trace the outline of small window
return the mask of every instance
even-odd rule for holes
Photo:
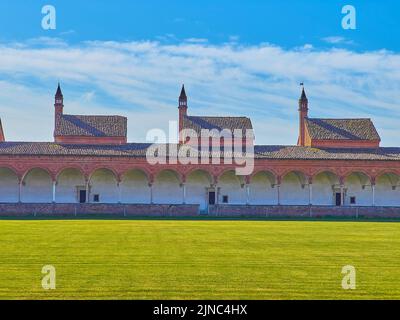
[[[229,201],[229,199],[227,195],[224,195],[222,201],[224,203],[228,203]]]
[[[356,204],[356,198],[357,197],[354,196],[350,197],[350,204],[354,204],[352,205]]]
[[[99,194],[95,194],[93,197],[93,202],[100,202],[100,195]]]

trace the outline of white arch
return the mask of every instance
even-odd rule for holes
[[[90,178],[89,197],[89,202],[110,203],[115,203],[119,202],[119,193],[117,179],[113,171],[109,169],[104,168],[100,168],[93,172]]]
[[[180,183],[179,176],[175,171],[171,170],[161,170],[157,175],[154,180],[153,187],[153,202],[157,204],[182,204],[183,200],[183,191]]]
[[[33,168],[26,173],[23,180],[21,191],[21,202],[30,203],[51,203],[53,200],[53,184],[52,179],[48,171],[41,168]]]
[[[199,169],[191,172],[187,175],[185,186],[186,184],[186,203],[191,204],[196,204],[200,205],[200,210],[205,210],[208,206],[208,196],[207,192],[211,185],[213,181],[211,175],[207,172],[203,170]]]
[[[120,185],[121,198],[121,202],[129,204],[135,203],[142,204],[150,203],[151,199],[149,183],[147,176],[145,172],[139,169],[132,169],[125,173],[122,177]]]
[[[19,198],[19,180],[17,174],[12,170],[8,168],[0,168],[0,203],[13,203],[18,202]]]
[[[372,186],[371,182],[369,178],[365,173],[359,172],[351,172],[345,179],[345,190],[344,205],[357,206],[371,206],[373,203],[373,197]],[[354,200],[354,203],[351,201]]]
[[[340,193],[340,181],[339,177],[335,174],[329,171],[323,171],[315,175],[313,179],[313,194],[312,205],[336,205],[336,193]]]
[[[234,170],[228,170],[221,175],[218,182],[218,186],[219,190],[218,195],[218,204],[224,204],[224,198],[228,200],[227,204],[246,204],[246,192],[244,178],[236,175]]]
[[[276,179],[273,173],[268,171],[260,171],[255,174],[251,179],[250,186],[250,192],[249,203],[253,205],[276,205],[278,201],[278,189],[276,185]]]
[[[304,173],[297,171],[291,171],[286,174],[282,179],[280,189],[280,203],[283,205],[305,205],[309,204],[309,189],[308,182]]]
[[[81,172],[81,171],[75,168],[67,168],[62,170],[57,177],[56,196],[56,203],[75,203],[79,202],[79,190],[83,189],[86,190],[86,185],[85,178]]]

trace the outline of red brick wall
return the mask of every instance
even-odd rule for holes
[[[125,137],[98,137],[76,136],[55,136],[55,142],[57,143],[74,144],[103,144],[105,145],[110,144],[115,145],[126,144],[127,142],[127,138]]]

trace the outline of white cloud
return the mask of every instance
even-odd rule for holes
[[[258,144],[295,144],[297,140],[297,102],[300,82],[305,82],[310,102],[310,116],[321,117],[373,117],[385,145],[400,145],[395,132],[400,114],[400,55],[385,51],[357,53],[347,50],[318,50],[309,46],[291,49],[285,49],[269,44],[254,46],[245,46],[233,43],[214,45],[202,42],[184,42],[177,45],[146,41],[138,42],[88,42],[77,45],[58,44],[54,45],[39,46],[33,41],[17,44],[0,44],[0,113],[8,140],[43,140],[51,140],[53,127],[53,101],[56,82],[61,79],[65,101],[65,112],[87,114],[91,113],[128,115],[129,121],[129,141],[144,141],[147,130],[154,128],[168,129],[168,120],[177,120],[177,100],[181,83],[186,84],[189,101],[189,113],[203,115],[245,115],[253,118]]]
[[[326,37],[322,38],[323,41],[330,44],[338,44],[336,45],[342,44],[349,45],[354,44],[354,42],[353,40],[349,40],[343,37],[339,36],[328,36],[330,37]]]

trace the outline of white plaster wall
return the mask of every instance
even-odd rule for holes
[[[208,201],[207,188],[210,188],[211,181],[207,174],[201,171],[195,171],[188,176],[186,180],[186,204],[200,204],[200,210],[205,210],[208,205]]]
[[[392,183],[388,177],[386,176],[381,176],[376,180],[375,193],[375,204],[379,206],[400,206],[400,188],[398,185],[393,191],[392,187]]]
[[[151,200],[149,184],[148,180],[146,176],[142,171],[136,170],[132,170],[127,173],[123,176],[122,181],[120,185],[121,191],[121,202],[124,203],[135,204],[133,203],[142,204],[149,204]]]
[[[331,185],[335,184],[335,181],[332,181],[327,174],[323,173],[316,176],[314,179],[312,187],[312,205],[336,205],[336,199]],[[338,180],[336,184],[339,184]]]
[[[236,176],[234,171],[228,171],[221,176],[218,183],[218,186],[220,189],[218,200],[218,204],[222,204],[223,196],[227,195],[229,200],[228,204],[246,204],[246,188],[241,188],[242,181],[242,177]]]
[[[26,175],[24,179],[24,183],[21,192],[21,201],[28,203],[51,203],[53,196],[53,191],[52,180],[49,174],[45,170],[39,169],[33,169]]]
[[[90,195],[89,202],[93,204],[93,197],[96,193],[100,195],[100,203],[117,203],[119,198],[119,194],[116,179],[114,175],[111,171],[105,169],[102,169],[95,171],[90,180]]]
[[[276,205],[278,202],[278,198],[277,187],[271,187],[274,182],[266,173],[258,173],[251,179],[250,190],[250,204],[259,205]]]
[[[19,186],[18,178],[15,173],[11,170],[6,168],[0,168],[0,202],[5,203],[7,203],[18,202],[18,198]]]
[[[370,182],[366,182],[367,185],[363,191],[362,185],[358,176],[353,174],[347,178],[345,182],[345,186],[347,189],[345,196],[345,200],[344,205],[349,206],[350,204],[350,197],[355,196],[356,198],[356,204],[353,206],[372,206],[372,188]]]
[[[156,178],[153,187],[153,202],[157,204],[183,204],[183,191],[180,185],[180,183],[175,173],[171,171],[162,171]]]
[[[282,205],[309,205],[309,189],[307,184],[303,189],[298,176],[294,173],[289,173],[282,179],[280,191],[280,197],[281,201],[280,201]]]
[[[82,174],[78,170],[74,169],[66,169],[58,176],[56,190],[56,203],[75,203],[79,202],[78,193],[78,187],[85,187],[85,180]]]

